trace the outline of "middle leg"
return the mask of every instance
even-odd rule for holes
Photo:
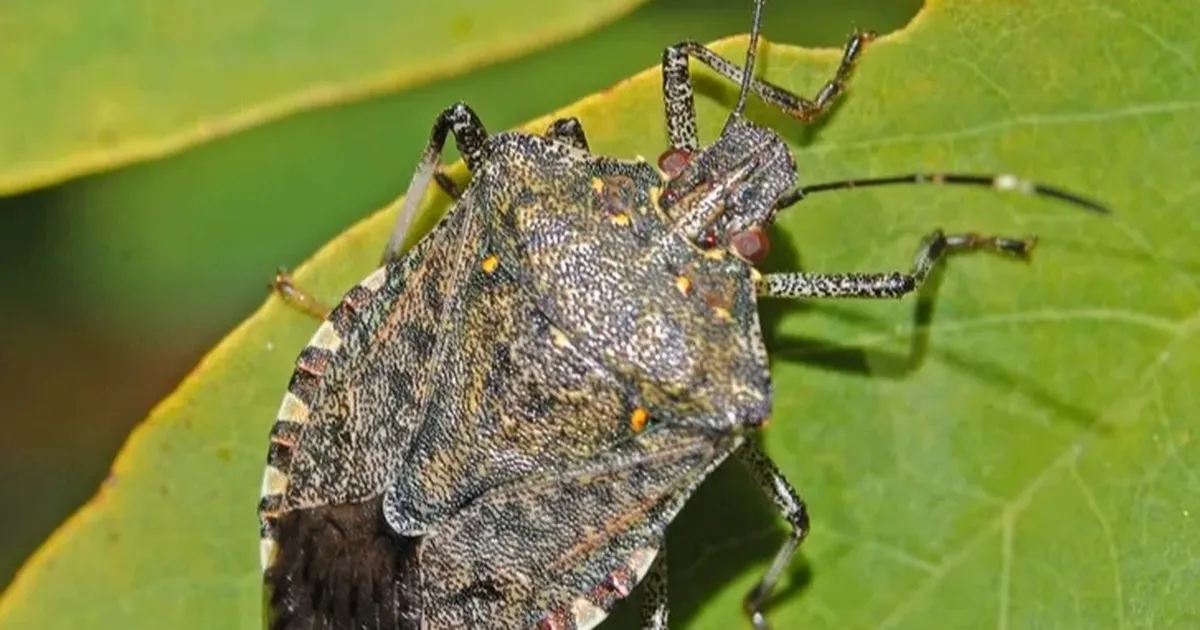
[[[757,293],[765,297],[796,298],[860,298],[893,299],[902,297],[918,289],[937,265],[949,254],[961,252],[987,250],[1024,259],[1028,258],[1037,241],[1032,237],[1021,239],[998,236],[986,236],[973,233],[946,235],[940,230],[936,230],[924,240],[915,257],[910,272],[854,273],[816,273],[794,272],[765,274],[758,283]]]

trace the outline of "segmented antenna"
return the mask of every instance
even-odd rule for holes
[[[952,173],[913,173],[902,175],[841,180],[802,186],[781,196],[775,205],[775,210],[781,210],[794,204],[811,194],[820,192],[893,185],[916,184],[951,185],[961,185],[992,188],[1001,191],[1014,191],[1029,195],[1038,195],[1056,199],[1101,214],[1111,214],[1110,210],[1098,202],[1064,190],[1035,182],[1024,180],[1008,174],[995,175]]]
[[[763,10],[766,0],[755,0],[752,24],[739,92],[738,99],[726,123],[726,127],[731,120],[741,116],[747,99],[751,83],[753,79],[756,54],[760,34]]]

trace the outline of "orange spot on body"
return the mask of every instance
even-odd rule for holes
[[[686,296],[690,294],[692,286],[691,280],[688,277],[680,275],[675,279],[675,283],[679,291]]]
[[[486,257],[482,262],[481,267],[485,273],[490,274],[494,272],[498,268],[499,260],[497,256],[493,254]]]
[[[630,417],[630,427],[635,433],[639,433],[645,429],[649,418],[649,412],[644,408],[639,407],[633,411]]]

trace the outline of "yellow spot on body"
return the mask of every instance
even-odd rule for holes
[[[340,347],[342,340],[330,322],[326,321],[321,324],[310,341],[308,345],[332,352],[336,352]]]
[[[690,294],[692,286],[692,281],[687,277],[682,275],[675,278],[675,282],[676,286],[681,293],[686,296]]]
[[[660,198],[662,193],[661,187],[654,186],[650,188],[649,192],[651,201],[655,208],[660,208],[659,203]]]
[[[715,247],[704,251],[704,256],[709,259],[719,261],[723,260],[727,255],[727,250],[719,247]]]
[[[306,404],[291,392],[286,392],[279,411],[277,415],[277,419],[299,423],[304,423],[308,421],[310,412]]]
[[[499,259],[496,255],[492,254],[483,259],[481,266],[485,273],[490,274],[494,272],[498,267],[499,263]]]
[[[639,407],[633,411],[630,417],[630,428],[636,433],[640,433],[645,427],[649,418],[649,412],[644,408]]]
[[[626,213],[619,213],[611,217],[611,222],[616,225],[621,226],[628,226],[631,224],[631,220],[630,216]]]
[[[727,321],[732,319],[731,313],[727,309],[719,307],[712,307],[712,311],[718,319],[725,320]]]
[[[604,182],[601,178],[597,177],[593,177],[591,180],[591,187],[598,193],[603,191],[605,186]]]
[[[550,328],[551,340],[555,347],[564,348],[568,346],[570,342],[568,338],[564,332],[556,327]]]
[[[750,278],[752,282],[756,284],[760,283],[763,279],[763,275],[754,267],[749,267],[750,274]]]

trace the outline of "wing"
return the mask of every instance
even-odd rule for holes
[[[620,285],[625,292],[640,289],[625,282],[628,267],[594,269],[586,263],[609,261],[645,246],[635,232],[615,231],[609,215],[598,205],[604,199],[593,186],[592,170],[580,161],[587,156],[562,144],[526,134],[504,133],[488,138],[487,156],[460,201],[486,222],[476,249],[464,248],[470,255],[456,290],[447,295],[433,365],[437,365],[437,385],[422,402],[422,423],[384,501],[386,517],[395,530],[410,537],[433,533],[458,509],[485,491],[531,474],[562,471],[632,435],[628,419],[643,403],[635,394],[636,383],[601,362],[597,353],[566,333],[560,310],[563,299],[548,299],[542,265],[559,263],[547,256],[557,245],[574,250],[600,247],[597,235],[614,234],[625,250],[593,249],[594,255],[568,259],[581,286],[592,277],[599,292]],[[602,318],[611,316],[591,297],[574,305]]]
[[[438,369],[436,387],[421,400],[422,423],[383,503],[387,522],[399,533],[411,537],[433,534],[462,507],[491,489],[534,474],[561,473],[633,436],[639,427],[631,418],[673,405],[675,413],[691,405],[690,378],[670,379],[670,388],[645,375],[677,372],[704,377],[704,390],[742,389],[717,359],[745,356],[756,365],[755,376],[766,378],[765,358],[745,349],[744,331],[721,318],[698,319],[694,313],[708,314],[708,275],[696,273],[696,294],[688,297],[675,274],[705,256],[683,242],[676,261],[642,261],[662,230],[652,193],[657,177],[649,165],[594,158],[558,143],[527,134],[505,133],[488,138],[487,156],[460,201],[486,224],[478,239],[460,244],[469,257],[442,309],[442,328],[430,363]],[[664,293],[694,317],[676,317],[658,302],[637,297]],[[721,353],[691,350],[696,343],[717,348]],[[700,370],[696,364],[711,359],[715,365]],[[729,415],[723,407],[712,412],[724,419]]]
[[[548,627],[579,630],[592,629],[645,575],[662,544],[665,528],[702,479],[740,444],[735,438],[665,428],[653,430],[580,464],[568,474],[545,476],[489,491],[441,525],[436,535],[427,539],[422,552],[428,629],[513,628]]]
[[[420,614],[415,588],[419,575],[416,557],[417,540],[396,536],[382,519],[381,497],[424,419],[422,408],[438,372],[434,352],[447,328],[443,315],[447,293],[460,284],[462,244],[481,240],[480,224],[473,214],[455,207],[406,257],[377,270],[346,294],[301,353],[272,431],[259,510],[263,577],[271,593],[268,614],[272,630],[390,628],[411,628]]]
[[[280,549],[267,573],[269,630],[420,630],[422,600],[419,564],[420,540],[397,536],[383,520],[380,499],[298,509],[283,513],[275,520],[273,532]]]

